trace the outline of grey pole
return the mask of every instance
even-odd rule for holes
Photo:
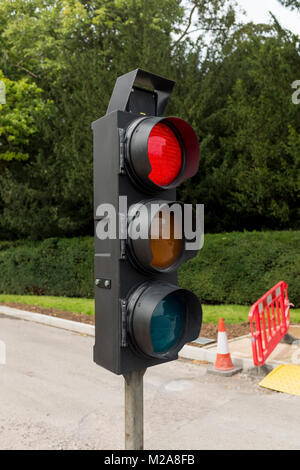
[[[143,377],[147,369],[136,371],[124,374],[125,384],[125,450],[143,450]]]

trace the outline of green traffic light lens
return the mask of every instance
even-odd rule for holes
[[[175,294],[169,294],[158,304],[153,313],[150,325],[150,334],[154,353],[164,353],[168,351],[179,342],[183,332],[185,319],[185,306],[180,297]]]

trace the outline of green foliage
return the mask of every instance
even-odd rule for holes
[[[28,76],[39,84],[54,103],[52,118],[41,121],[40,133],[42,137],[39,148],[31,153],[30,162],[24,167],[11,166],[0,180],[0,191],[5,207],[1,223],[17,237],[28,236],[34,239],[48,236],[91,234],[93,229],[92,216],[93,181],[92,176],[92,141],[91,122],[105,114],[111,91],[117,76],[138,66],[168,73],[170,58],[171,32],[176,31],[176,23],[180,21],[184,11],[177,0],[157,1],[123,1],[101,0],[85,3],[75,0],[54,1],[47,0],[40,9],[40,0],[28,2],[7,0],[0,5],[0,14],[2,26],[3,55],[0,60],[6,73],[13,77]]]
[[[210,235],[206,235],[203,249],[199,253],[197,257],[189,261],[180,269],[179,282],[183,287],[193,290],[199,297],[203,303],[252,304],[257,300],[268,290],[279,281],[283,280],[288,283],[290,300],[298,307],[300,306],[300,278],[299,274],[300,258],[300,232],[286,231],[288,232],[248,232],[242,233],[238,232]]]
[[[239,31],[228,41],[223,50],[227,53],[221,61],[209,64],[207,74],[202,78],[198,96],[194,96],[194,105],[186,118],[193,119],[201,139],[201,161],[199,173],[194,178],[192,184],[187,184],[181,193],[185,200],[201,201],[205,203],[206,221],[206,229],[214,232],[244,228],[249,230],[266,228],[279,229],[299,227],[299,212],[298,208],[300,155],[299,148],[300,124],[300,106],[293,105],[291,97],[291,86],[300,69],[299,40],[287,33],[270,31],[261,32],[259,28],[248,27]]]
[[[51,238],[39,243],[35,242],[0,242],[0,293],[27,294],[64,296],[75,297],[93,297],[94,290],[93,283],[93,239],[87,238],[61,239]]]
[[[44,102],[41,96],[42,90],[37,87],[35,83],[30,83],[27,79],[23,78],[17,81],[12,81],[5,77],[0,69],[0,81],[5,84],[6,103],[0,105],[0,160],[6,161],[19,160],[27,160],[29,157],[29,145],[32,141],[32,137],[38,132],[37,121],[48,116],[50,103]]]
[[[184,264],[179,271],[179,285],[195,292],[203,303],[212,304],[224,303],[249,305],[255,301],[280,280],[284,280],[288,283],[290,300],[298,307],[300,306],[300,278],[299,274],[300,258],[300,232],[262,232],[229,233],[206,235],[204,247],[195,258]],[[0,242],[0,293],[21,295],[26,294],[93,298],[94,293],[93,278],[93,239],[88,237],[64,239],[51,238],[40,242]]]
[[[228,27],[223,28],[224,18],[228,22],[226,5],[230,4],[230,0],[219,0],[184,3],[178,0],[117,0],[95,0],[88,2],[73,0],[56,1],[46,0],[40,9],[41,1],[7,0],[0,4],[0,38],[3,54],[0,58],[0,65],[11,80],[26,76],[41,87],[48,98],[54,102],[51,118],[40,121],[40,143],[38,148],[32,149],[28,163],[23,167],[11,165],[0,180],[0,192],[4,205],[1,223],[15,237],[29,237],[33,239],[54,236],[70,236],[93,233],[92,214],[92,143],[91,122],[105,113],[116,76],[138,67],[145,68],[164,76],[170,76],[179,82],[193,79],[187,76],[185,52],[192,44],[187,35],[190,22],[188,6],[196,13],[191,26],[199,29],[198,46],[204,45],[207,29],[218,30],[211,35],[226,34]],[[180,114],[180,90],[179,88],[169,112]]]
[[[179,196],[185,201],[206,204],[206,230],[213,232],[236,230],[287,229],[299,227],[298,197],[299,191],[299,172],[300,106],[293,105],[291,83],[297,79],[300,68],[299,38],[281,29],[274,19],[274,25],[237,25],[235,17],[235,2],[231,0],[125,0],[93,0],[86,2],[79,0],[5,0],[0,3],[0,67],[11,86],[10,123],[1,137],[0,166],[0,238],[40,238],[88,235],[93,234],[92,141],[91,122],[104,115],[116,77],[139,66],[177,81],[168,111],[168,115],[178,115],[188,120],[196,129],[201,145],[201,161],[198,174],[179,189]],[[5,116],[0,109],[0,127]],[[284,3],[296,6],[299,2],[289,1]],[[52,102],[51,111],[47,106],[47,100]]]
[[[292,10],[297,9],[299,9],[300,11],[300,4],[299,0],[279,0],[279,1],[283,6],[291,8]]]

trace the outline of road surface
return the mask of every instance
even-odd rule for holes
[[[6,365],[0,365],[0,449],[124,449],[124,400],[123,379],[95,365],[92,360],[93,338],[56,328],[5,316],[0,313],[0,339],[6,343]],[[177,361],[148,369],[145,376],[145,449],[187,450],[202,449],[300,449],[300,398],[259,388],[257,380],[242,376],[226,378],[207,375],[205,367],[181,361]]]

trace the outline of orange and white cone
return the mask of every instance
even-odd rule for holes
[[[223,318],[219,319],[218,331],[217,354],[216,361],[214,366],[215,370],[226,371],[230,371],[235,368],[233,364],[229,350],[227,335]]]

